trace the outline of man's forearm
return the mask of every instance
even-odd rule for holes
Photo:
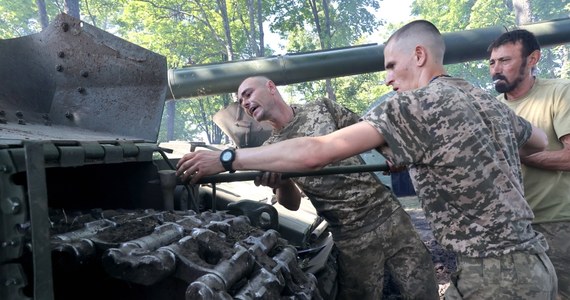
[[[565,149],[557,151],[544,151],[540,152],[527,156],[521,156],[521,162],[526,165],[531,167],[548,170],[557,171],[570,171],[570,149]]]
[[[315,162],[320,161],[326,161],[319,159],[319,142],[314,137],[302,137],[283,141],[278,143],[252,148],[241,148],[236,151],[236,158],[232,166],[237,170],[259,170],[275,172],[309,171],[319,169],[328,163],[320,164]]]
[[[384,144],[383,136],[372,126],[364,122],[360,122],[323,136],[295,138],[269,145],[252,148],[243,148],[237,149],[235,159],[232,164],[232,170],[256,170],[276,172],[286,172],[318,170],[329,164],[380,146]],[[188,180],[192,183],[196,183],[201,177],[222,172],[226,169],[221,164],[218,151],[198,151],[185,154],[177,163],[177,174],[184,181]]]
[[[371,149],[384,145],[384,138],[374,127],[364,121],[356,124],[343,128],[326,135],[315,137],[305,137],[290,139],[273,144],[254,148],[248,148],[238,149],[233,168],[237,170],[259,170],[277,172],[310,171],[320,169],[331,163],[347,158]]]
[[[524,145],[519,149],[519,155],[522,157],[527,157],[534,154],[545,150],[548,143],[547,137],[545,133],[542,129],[532,126],[532,131],[531,135]]]
[[[542,151],[531,155],[525,156],[521,156],[521,162],[526,165],[531,167],[555,171],[570,171],[570,134],[567,134],[559,138],[563,147],[561,150],[549,151]]]

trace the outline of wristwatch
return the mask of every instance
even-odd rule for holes
[[[225,170],[231,173],[233,173],[236,171],[232,168],[232,164],[235,159],[236,154],[235,153],[235,149],[230,147],[222,151],[220,155],[220,160]]]

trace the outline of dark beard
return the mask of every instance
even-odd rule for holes
[[[524,79],[524,78],[526,71],[526,66],[527,64],[526,59],[523,59],[519,69],[519,74],[511,84],[502,74],[497,74],[492,77],[493,81],[498,80],[498,79],[503,81],[498,82],[494,85],[495,89],[498,93],[507,93],[513,91]]]

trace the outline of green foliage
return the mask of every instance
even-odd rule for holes
[[[287,40],[287,51],[293,53],[328,49],[356,44],[362,37],[370,34],[381,24],[380,20],[375,19],[374,14],[380,7],[380,1],[372,0],[315,1],[278,1],[272,11],[273,19],[271,25],[271,29]],[[366,75],[358,75],[340,79],[331,79],[336,95],[337,101],[352,107],[364,106],[356,102],[363,100],[367,102],[369,98],[359,99],[354,97],[353,87],[360,86]],[[289,86],[288,89],[289,93],[303,99],[308,100],[326,96],[326,85],[324,81],[315,81]],[[310,5],[312,3],[317,12],[315,16]],[[328,16],[324,11],[328,7]]]
[[[38,18],[37,6],[31,1],[0,0],[0,37],[1,39],[20,37],[41,31],[41,25]]]
[[[465,13],[470,11],[475,1],[471,0],[415,0],[412,5],[412,13],[433,22],[443,32],[452,30],[455,31],[464,29],[467,27],[469,20],[469,14]]]
[[[80,0],[82,20],[98,28],[111,32],[116,31],[117,20],[122,11],[122,5],[120,1],[116,0]]]
[[[515,17],[506,3],[502,1],[490,0],[477,0],[470,10],[469,21],[466,28],[469,29],[482,28],[495,25],[497,24],[497,20],[501,20],[499,25],[510,27],[515,26]]]
[[[385,85],[384,82],[385,73],[376,72],[346,77],[342,77],[337,80],[337,88],[343,93],[337,99],[338,102],[360,115],[364,114],[369,109],[370,105],[376,101],[380,96],[391,91],[391,88]]]
[[[176,113],[174,122],[175,126],[173,134],[176,140],[200,141],[217,144],[221,144],[223,138],[220,130],[214,123],[212,118],[215,113],[223,108],[223,94],[216,96],[212,96],[189,99],[175,100],[176,109]],[[166,126],[167,119],[163,118],[159,135],[159,142],[168,141],[167,137]]]
[[[250,36],[251,31],[247,7],[245,0],[229,0],[224,2],[204,0],[174,0],[152,1],[148,0],[132,1],[123,0],[125,5],[123,14],[118,18],[118,32],[128,40],[149,49],[166,56],[169,68],[178,68],[191,66],[195,64],[203,64],[227,61],[232,57],[236,59],[241,59],[253,57],[256,50],[251,47]],[[177,112],[174,135],[176,139],[200,139],[200,132],[206,132],[210,142],[216,143],[221,141],[223,135],[211,120],[213,114],[229,103],[228,94],[189,101],[178,101],[177,106]],[[224,23],[224,17],[219,3],[224,3],[227,9],[228,23]],[[186,122],[180,122],[179,118],[183,118]]]
[[[220,33],[215,31],[216,28],[199,25],[201,19],[213,18],[209,12],[201,12],[192,5],[191,1],[167,0],[158,5],[151,1],[126,1],[123,13],[117,20],[118,28],[118,33],[129,41],[166,56],[169,68],[177,68],[198,63],[208,63],[214,61],[221,61],[224,53],[224,43],[220,39]],[[206,36],[211,36],[214,31],[214,39],[207,39]],[[210,23],[213,21],[202,21],[202,23]]]
[[[361,115],[366,112],[370,105],[376,101],[380,96],[392,90],[384,84],[384,72],[370,73],[336,78],[332,79],[333,85],[337,91],[337,102],[342,105]],[[326,97],[324,90],[324,80],[319,81],[307,82],[289,85],[284,88],[284,97],[288,102],[300,104],[313,101],[322,97]]]

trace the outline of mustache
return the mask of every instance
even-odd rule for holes
[[[507,81],[506,77],[501,74],[496,74],[492,76],[493,83],[495,84],[500,80],[502,80]]]

